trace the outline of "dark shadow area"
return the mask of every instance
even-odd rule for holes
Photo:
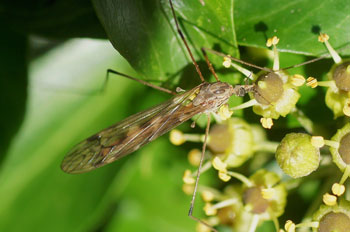
[[[1,11],[0,18],[12,29],[23,34],[34,34],[52,38],[65,38],[65,39],[78,37],[101,38],[105,39],[107,36],[99,20],[96,15],[95,10],[91,1],[79,0],[70,0],[66,1],[58,0],[41,0],[25,1],[1,1],[0,5]]]
[[[13,138],[16,134],[22,123],[26,109],[28,79],[27,62],[27,37],[14,32],[2,23],[0,23],[2,30],[2,36],[0,36],[0,108],[1,106],[0,123],[1,138],[0,141],[0,166],[5,158],[5,155]]]
[[[268,37],[266,33],[268,31],[268,27],[267,24],[261,21],[259,22],[258,23],[254,25],[254,31],[257,32],[261,32],[263,35],[266,42],[268,38]]]
[[[247,52],[247,47],[241,46],[240,45],[239,49],[241,57],[240,59],[245,61],[245,62],[249,63],[262,67],[268,67],[271,62],[271,60],[266,56],[257,56],[251,53]],[[255,74],[262,70],[260,70],[253,67],[244,67],[248,69],[248,70],[253,71]]]
[[[311,28],[311,33],[318,35],[319,35],[321,31],[321,27],[318,25],[313,25]]]
[[[185,89],[186,90],[193,88],[201,83],[201,81],[197,72],[193,64],[189,62],[189,64],[185,66],[182,70],[182,73],[179,82],[178,86]],[[203,76],[207,82],[209,80],[212,74],[211,73],[205,61],[201,60],[200,61],[196,61],[198,64]]]

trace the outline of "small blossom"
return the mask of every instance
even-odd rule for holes
[[[273,188],[266,188],[261,190],[262,196],[264,199],[269,200],[274,198],[276,194],[276,190]]]
[[[329,205],[327,206],[331,206],[336,205],[337,201],[337,197],[328,193],[327,193],[323,195],[323,200],[324,204]]]
[[[201,223],[197,223],[196,230],[196,232],[211,232],[211,229],[207,226]]]
[[[344,115],[349,116],[350,116],[350,99],[348,98],[347,98],[344,103],[343,111]]]
[[[277,36],[273,36],[273,37],[268,39],[266,43],[267,48],[268,47],[271,47],[273,45],[277,45],[279,41],[279,38]]]
[[[317,148],[319,148],[323,147],[325,143],[323,137],[321,136],[312,136],[311,139],[311,144]]]
[[[190,170],[185,170],[183,177],[183,182],[186,184],[194,184],[195,182],[195,180],[192,176],[192,174]]]
[[[225,68],[229,68],[231,66],[231,62],[232,63],[230,58],[226,57],[224,57],[224,60],[223,65]]]
[[[201,151],[198,149],[192,149],[188,154],[188,159],[190,164],[194,166],[198,166],[200,162],[201,155]]]
[[[345,186],[341,184],[337,183],[334,183],[332,186],[332,193],[337,196],[339,196],[343,195],[343,194],[345,191]]]
[[[218,175],[220,179],[224,181],[225,182],[229,181],[231,178],[232,177],[227,174],[227,171],[219,171]]]
[[[286,222],[284,227],[286,231],[287,232],[294,232],[296,228],[295,222],[294,224],[291,220],[287,220],[287,222]]]
[[[302,76],[298,75],[290,76],[284,71],[279,70],[279,55],[276,46],[279,40],[276,36],[268,40],[267,45],[273,45],[273,52],[274,56],[273,67],[274,72],[269,72],[263,71],[256,75],[239,66],[234,63],[230,65],[246,76],[254,81],[254,90],[249,94],[251,99],[250,101],[241,104],[233,109],[241,109],[249,107],[253,107],[253,112],[265,118],[278,119],[280,116],[285,117],[295,109],[296,104],[301,96],[298,91],[298,86],[302,85],[304,81]],[[265,128],[269,128],[273,125],[271,125]],[[226,66],[228,67],[228,62]]]
[[[230,110],[227,104],[225,104],[219,108],[218,115],[220,116],[221,120],[226,120],[230,118],[232,116],[233,112],[233,111]]]
[[[253,130],[251,126],[241,118],[231,118],[227,120],[215,125],[211,127],[209,134],[208,148],[216,155],[220,157],[227,164],[226,168],[232,167],[236,167],[240,166],[254,154],[254,141],[255,137],[253,134]]]
[[[329,40],[329,38],[328,34],[324,33],[320,33],[320,35],[318,37],[318,41],[324,43],[324,42]]]
[[[312,88],[316,88],[318,85],[317,79],[313,77],[308,77],[306,81],[307,82],[306,85]]]
[[[179,145],[183,144],[186,140],[184,134],[179,130],[175,129],[170,132],[170,139],[171,143],[175,145]]]
[[[183,192],[188,195],[189,195],[193,194],[194,190],[194,185],[192,184],[183,184],[182,187]]]
[[[214,199],[214,195],[212,191],[204,190],[202,193],[202,198],[204,201],[209,202],[213,200]]]
[[[249,179],[252,184],[246,187],[243,193],[243,201],[245,205],[246,210],[254,214],[264,215],[263,218],[270,218],[277,217],[283,214],[286,203],[287,191],[284,185],[280,183],[280,177],[276,173],[267,171],[262,169],[251,176]],[[269,212],[273,212],[273,215],[270,215]]]
[[[220,158],[216,156],[213,160],[212,163],[213,167],[217,170],[224,172],[228,171],[226,170],[227,164],[223,162]]]
[[[260,121],[263,127],[267,129],[271,129],[273,125],[273,122],[271,118],[261,118]]]
[[[218,214],[217,213],[217,209],[214,208],[212,204],[207,202],[204,207],[205,208],[203,208],[206,214],[206,215],[210,216]]]
[[[320,33],[319,38],[318,36],[318,41],[324,43],[326,46],[333,59],[337,64],[341,62],[342,59],[341,58],[338,54],[330,44],[328,40],[329,40],[329,35],[324,33]]]
[[[293,85],[297,87],[301,86],[305,83],[305,79],[302,75],[296,74],[292,76],[291,77],[292,80],[291,81]]]

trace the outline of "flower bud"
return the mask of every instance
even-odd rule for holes
[[[338,205],[330,206],[326,205],[322,205],[319,210],[314,213],[313,217],[313,221],[317,221],[319,224],[317,228],[313,228],[313,232],[318,232],[322,231],[329,232],[333,231],[342,232],[348,232],[350,227],[350,204],[349,202],[345,200],[341,200]]]
[[[339,129],[335,135],[333,136],[331,140],[339,143],[340,144],[336,147],[330,147],[330,151],[332,155],[333,159],[333,161],[338,167],[341,171],[344,171],[347,166],[350,165],[350,125],[348,122],[343,128]]]
[[[318,168],[320,160],[320,153],[319,149],[313,146],[311,142],[311,136],[306,134],[300,133],[290,133],[285,136],[282,140],[276,151],[276,158],[279,165],[283,171],[291,177],[296,178],[308,175],[312,172]]]

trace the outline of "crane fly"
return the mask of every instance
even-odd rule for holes
[[[115,161],[133,152],[196,115],[201,113],[208,114],[212,112],[216,112],[222,105],[226,103],[232,95],[243,96],[246,92],[250,90],[251,85],[237,85],[233,87],[229,84],[225,82],[220,82],[203,49],[202,50],[209,68],[216,78],[217,82],[209,83],[205,81],[182,32],[178,24],[171,0],[169,1],[178,33],[183,41],[202,82],[202,83],[192,89],[174,96],[169,100],[163,103],[129,117],[99,132],[74,146],[63,159],[61,167],[64,172],[75,174],[87,172],[95,169]],[[135,78],[110,70],[114,73],[127,77],[145,84],[144,82]],[[160,87],[147,83],[147,85],[164,91],[165,90]],[[172,93],[172,91],[165,92]]]
[[[212,83],[204,82],[194,88],[181,94],[175,96],[169,100],[161,104],[131,116],[119,122],[112,126],[101,131],[78,144],[67,154],[62,163],[62,170],[68,173],[84,173],[105,165],[129,154],[162,135],[182,123],[188,120],[199,113],[205,113],[216,112],[219,107],[227,102],[230,97],[234,94],[238,94],[239,88],[233,88],[230,84],[223,82],[218,82]]]

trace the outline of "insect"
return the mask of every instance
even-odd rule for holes
[[[176,95],[169,100],[159,105],[131,116],[103,130],[81,142],[72,148],[64,158],[61,165],[62,170],[68,173],[84,173],[105,165],[117,160],[129,154],[157,138],[180,124],[201,113],[207,114],[218,111],[219,107],[226,103],[232,95],[243,96],[246,92],[251,90],[252,85],[237,85],[233,87],[229,84],[224,82],[220,82],[203,49],[202,49],[208,65],[218,82],[210,83],[205,81],[182,32],[179,27],[171,0],[169,0],[177,29],[188,51],[198,73],[202,83],[190,90]],[[142,82],[136,79],[109,69],[110,73],[111,72]],[[155,86],[148,83],[146,84],[164,91],[161,87]],[[165,91],[171,94],[172,91]]]

